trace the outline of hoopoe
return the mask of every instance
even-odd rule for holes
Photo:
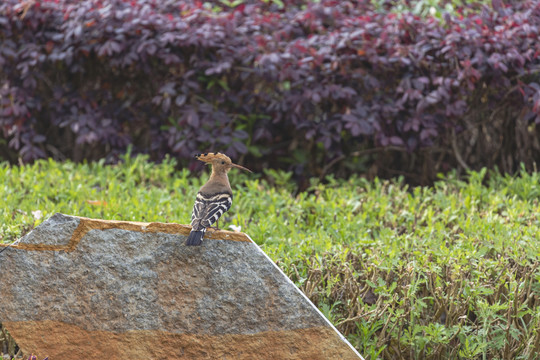
[[[195,203],[193,208],[191,222],[192,228],[185,245],[196,246],[201,245],[206,229],[211,226],[215,221],[218,226],[217,220],[231,207],[233,195],[227,174],[229,170],[233,167],[252,172],[249,169],[233,163],[229,157],[218,152],[219,153],[208,153],[195,155],[196,159],[212,165],[212,170],[211,175],[206,184],[202,186],[197,194]]]

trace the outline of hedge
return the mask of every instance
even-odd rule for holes
[[[264,167],[288,168],[308,176],[343,175],[358,171],[381,176],[405,175],[410,181],[425,182],[452,168],[475,169],[485,166],[514,173],[522,162],[530,170],[540,155],[539,131],[540,117],[539,44],[540,4],[532,0],[505,5],[499,1],[478,11],[459,10],[453,15],[446,14],[442,19],[374,10],[368,1],[246,1],[234,7],[223,6],[223,2],[131,0],[36,0],[32,1],[6,0],[0,6],[0,63],[2,67],[0,93],[0,156],[13,162],[19,158],[23,163],[47,156],[78,161],[105,158],[113,162],[131,145],[136,153],[149,153],[155,161],[170,153],[186,165],[193,152],[220,150],[258,170]]]

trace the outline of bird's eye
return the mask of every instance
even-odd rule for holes
[[[220,162],[223,164],[225,164],[225,161]]]

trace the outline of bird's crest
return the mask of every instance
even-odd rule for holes
[[[232,162],[230,158],[224,154],[218,152],[216,153],[211,153],[197,154],[196,153],[195,158],[201,161],[208,163],[210,163],[216,159],[224,161],[228,164],[231,164]]]

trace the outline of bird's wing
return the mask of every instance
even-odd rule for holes
[[[232,196],[230,193],[226,192],[211,194],[206,194],[199,192],[197,195],[195,203],[193,208],[191,224],[194,229],[198,230],[209,227],[215,222],[227,211],[228,211],[232,204]]]

